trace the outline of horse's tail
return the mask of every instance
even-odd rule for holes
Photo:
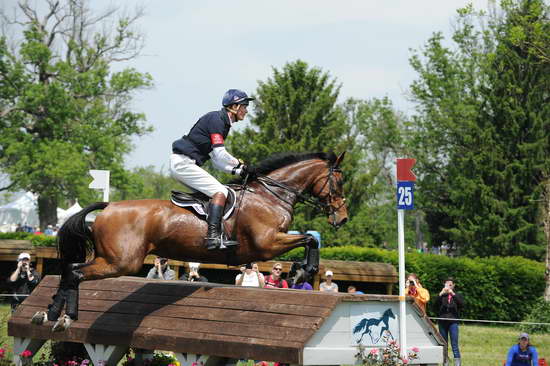
[[[361,331],[366,327],[368,320],[367,318],[363,318],[360,322],[360,323],[355,326],[353,330],[354,335],[356,333],[357,333]]]
[[[64,223],[58,232],[57,239],[57,244],[58,256],[61,260],[61,265],[67,265],[71,263],[81,263],[85,262],[87,254],[92,253],[95,247],[91,229],[86,225],[85,218],[92,211],[105,208],[110,203],[104,202],[98,202],[88,206],[72,216]]]

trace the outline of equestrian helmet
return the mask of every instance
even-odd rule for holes
[[[248,105],[250,100],[251,101],[256,99],[252,97],[250,97],[244,92],[240,90],[236,89],[229,89],[224,95],[222,99],[222,106],[227,107],[234,104],[244,105]]]

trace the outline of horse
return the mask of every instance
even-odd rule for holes
[[[362,338],[367,334],[371,337],[371,341],[376,344],[386,330],[393,339],[393,336],[389,330],[389,323],[390,319],[396,319],[395,315],[391,309],[392,308],[388,308],[383,314],[381,318],[364,318],[355,326],[353,330],[353,335],[363,331],[360,338],[357,342],[358,344],[362,342]],[[384,323],[380,330],[380,332],[376,341],[374,340],[371,327],[380,325],[380,323]]]
[[[68,328],[73,321],[78,319],[78,286],[84,281],[134,274],[140,270],[146,256],[150,254],[182,261],[236,265],[257,261],[269,260],[297,247],[306,247],[301,270],[313,273],[318,272],[319,258],[318,242],[311,235],[287,234],[295,204],[300,201],[314,205],[327,213],[329,223],[337,228],[347,221],[348,215],[343,192],[343,176],[340,168],[345,152],[337,156],[333,153],[320,152],[275,155],[259,163],[256,176],[242,183],[241,189],[237,191],[237,205],[232,216],[225,221],[224,228],[238,239],[239,245],[227,250],[207,250],[203,245],[208,223],[190,210],[176,206],[168,200],[143,199],[114,202],[100,202],[89,205],[68,219],[59,230],[57,237],[58,252],[62,268],[60,285],[47,312],[37,312],[31,319],[32,323],[41,324],[47,321],[56,321],[53,331],[62,331]],[[103,210],[96,218],[91,228],[85,224],[86,215],[98,209]],[[59,316],[66,304],[65,316]]]

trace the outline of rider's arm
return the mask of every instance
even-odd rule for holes
[[[214,148],[210,154],[213,164],[216,168],[225,172],[230,173],[235,175],[240,174],[241,170],[239,166],[241,165],[238,159],[234,158],[225,148],[225,146],[220,146]]]

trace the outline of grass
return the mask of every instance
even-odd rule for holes
[[[464,365],[474,365],[501,366],[506,359],[507,354],[510,347],[517,342],[517,338],[520,332],[516,327],[506,326],[493,326],[467,325],[461,324],[459,331],[459,340],[462,359]],[[531,342],[537,349],[540,358],[543,357],[550,362],[550,334],[530,334]],[[449,348],[450,355],[453,353]]]
[[[506,326],[488,326],[465,324],[460,324],[460,348],[462,355],[463,365],[489,366],[501,366],[505,360],[508,350],[516,341],[519,331],[516,327]],[[10,315],[10,306],[5,304],[0,304],[0,348],[6,348],[11,355],[13,347],[13,342],[11,338],[7,336],[7,321]],[[548,362],[550,359],[550,334],[531,334],[531,342],[536,346],[540,357],[545,357]],[[248,366],[254,365],[249,361]],[[449,353],[452,353],[449,346]],[[248,364],[242,363],[243,366]]]

